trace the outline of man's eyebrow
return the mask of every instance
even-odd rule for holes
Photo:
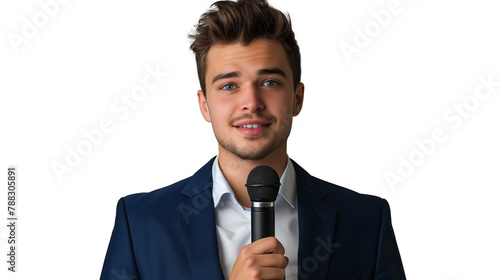
[[[234,71],[233,72],[225,73],[220,74],[214,77],[212,81],[212,85],[213,84],[217,81],[222,79],[238,77],[241,75],[240,72]]]
[[[262,69],[258,71],[258,75],[264,75],[277,74],[283,76],[285,78],[287,77],[285,72],[281,69],[276,67],[277,68],[263,69]]]
[[[287,77],[285,72],[281,69],[276,67],[276,68],[261,69],[258,71],[258,75],[266,75],[277,74],[282,76],[285,78]],[[241,73],[237,71],[232,71],[234,72],[223,73],[216,75],[212,80],[212,84],[213,84],[219,80],[224,79],[237,77],[241,77]]]

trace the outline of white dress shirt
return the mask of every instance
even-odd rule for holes
[[[233,265],[241,248],[246,245],[251,243],[251,213],[250,208],[246,208],[240,205],[236,200],[233,192],[223,174],[218,164],[218,156],[214,162],[212,169],[213,187],[213,196],[215,211],[219,253],[223,272],[226,279],[228,279],[231,273]],[[289,263],[285,270],[287,280],[292,280],[297,279],[298,271],[298,215],[296,197],[296,179],[294,167],[290,159],[288,159],[287,166],[280,180],[281,185],[275,205],[275,236],[283,245],[285,249],[285,254],[289,259]]]

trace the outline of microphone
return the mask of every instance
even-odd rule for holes
[[[270,236],[275,236],[275,211],[274,205],[281,183],[278,175],[274,169],[266,165],[262,165],[254,168],[248,175],[246,187],[251,201],[251,242]]]

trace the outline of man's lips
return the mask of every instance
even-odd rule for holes
[[[250,124],[246,125],[236,126],[238,128],[256,128],[264,126],[268,126],[271,124]]]
[[[234,127],[240,128],[244,127],[245,128],[256,128],[264,126],[268,126],[272,123],[266,120],[242,120],[233,124]]]
[[[271,124],[269,121],[261,120],[243,120],[237,122],[233,125],[239,132],[246,136],[253,136],[251,137],[259,136],[264,133]]]

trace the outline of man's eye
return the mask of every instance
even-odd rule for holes
[[[221,89],[226,90],[231,90],[235,89],[235,85],[231,84],[225,84],[227,85],[223,85],[221,88]]]
[[[266,81],[262,84],[265,86],[270,87],[274,87],[278,85],[279,85],[279,83],[275,81],[271,80],[267,81]]]

